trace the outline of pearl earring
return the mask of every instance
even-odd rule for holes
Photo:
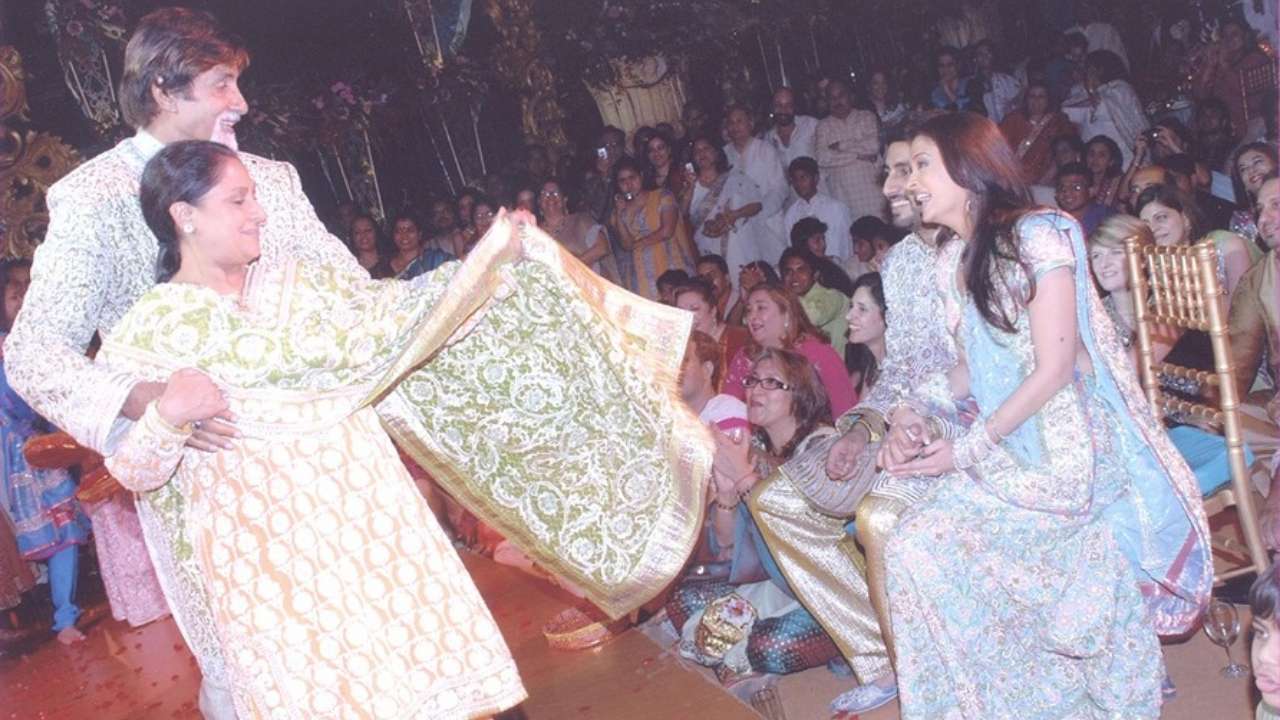
[[[189,223],[183,225],[182,229],[184,233],[189,235],[194,234],[195,230],[194,226]]]

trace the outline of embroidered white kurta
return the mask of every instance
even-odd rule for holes
[[[774,265],[789,242],[782,235],[782,210],[790,189],[782,168],[782,160],[777,150],[768,143],[758,138],[751,138],[744,151],[739,152],[733,143],[725,144],[724,150],[731,166],[749,176],[760,189],[762,209],[752,221],[757,223],[756,236],[764,259]]]

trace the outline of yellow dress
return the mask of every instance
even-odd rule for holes
[[[615,296],[577,292],[571,277],[595,278],[540,233],[524,238],[526,254],[543,260],[514,263],[500,256],[499,241],[482,242],[465,265],[451,264],[416,283],[363,280],[337,269],[288,263],[254,268],[240,298],[189,285],[160,284],[141,299],[106,339],[99,359],[147,378],[161,379],[179,367],[198,367],[225,388],[243,438],[230,450],[208,455],[183,448],[190,431],[168,426],[153,407],[117,441],[106,459],[110,471],[173,525],[171,553],[192,589],[181,601],[185,635],[199,635],[202,622],[212,627],[227,665],[241,718],[467,718],[494,714],[525,697],[515,665],[482,599],[398,458],[387,429],[457,497],[549,568],[581,585],[591,598],[615,615],[643,602],[677,573],[696,536],[710,452],[705,434],[675,399],[672,349],[687,326],[662,331],[667,311]],[[543,320],[602,349],[598,374],[571,361],[583,346],[538,325]],[[535,327],[538,335],[521,343],[540,358],[537,378],[516,347],[493,348]],[[654,362],[635,361],[646,353],[607,353],[647,334]],[[556,385],[546,351],[579,372]],[[600,449],[621,444],[617,433],[629,433],[645,445],[624,454]],[[573,300],[599,302],[600,313],[564,313]],[[630,335],[611,331],[613,316],[643,328]],[[624,392],[620,377],[648,386],[650,394]],[[581,387],[620,399],[612,403],[590,402]],[[507,359],[509,377],[498,377],[493,355]],[[582,422],[598,429],[599,437],[579,437]],[[525,498],[503,482],[538,491]],[[535,424],[541,433],[522,434],[525,424]]]

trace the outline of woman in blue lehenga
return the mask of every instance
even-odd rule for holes
[[[19,552],[24,559],[46,563],[54,609],[53,630],[61,641],[68,644],[84,639],[74,625],[81,612],[74,602],[78,565],[78,546],[88,541],[90,524],[75,498],[76,484],[66,470],[42,470],[30,468],[23,453],[23,446],[33,435],[48,431],[47,424],[10,388],[0,357],[0,461],[0,501],[13,522]],[[15,262],[0,268],[0,281],[4,327],[9,327],[21,306],[27,284],[22,278],[29,270],[29,263]]]
[[[922,501],[904,514],[888,544],[886,562],[903,718],[1157,718],[1160,711],[1163,668],[1157,634],[1184,632],[1195,624],[1213,581],[1208,532],[1194,477],[1153,418],[1091,281],[1079,223],[1057,212],[1032,209],[1013,154],[989,120],[963,112],[929,120],[912,142],[912,177],[908,186],[925,221],[946,226],[953,236],[942,246],[937,279],[950,327],[968,369],[970,391],[986,414],[966,430],[947,428],[913,460],[887,459],[890,471],[910,475],[943,475]],[[897,418],[902,426],[924,422],[904,411]]]

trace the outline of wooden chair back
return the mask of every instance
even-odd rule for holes
[[[1224,433],[1232,482],[1205,500],[1205,509],[1211,518],[1232,506],[1236,507],[1246,546],[1241,563],[1214,575],[1217,583],[1251,572],[1263,573],[1270,561],[1260,535],[1258,517],[1245,460],[1238,408],[1239,402],[1229,342],[1225,296],[1217,271],[1218,255],[1213,240],[1206,240],[1191,246],[1162,246],[1140,243],[1135,236],[1125,241],[1127,271],[1135,300],[1139,377],[1157,421],[1172,413],[1201,420]],[[1204,371],[1154,360],[1152,338],[1157,326],[1203,331],[1210,337],[1214,359],[1214,370]],[[1167,393],[1161,385],[1161,376],[1193,381],[1202,389],[1201,397],[1191,400]],[[1215,547],[1215,554],[1240,557],[1229,548]]]

